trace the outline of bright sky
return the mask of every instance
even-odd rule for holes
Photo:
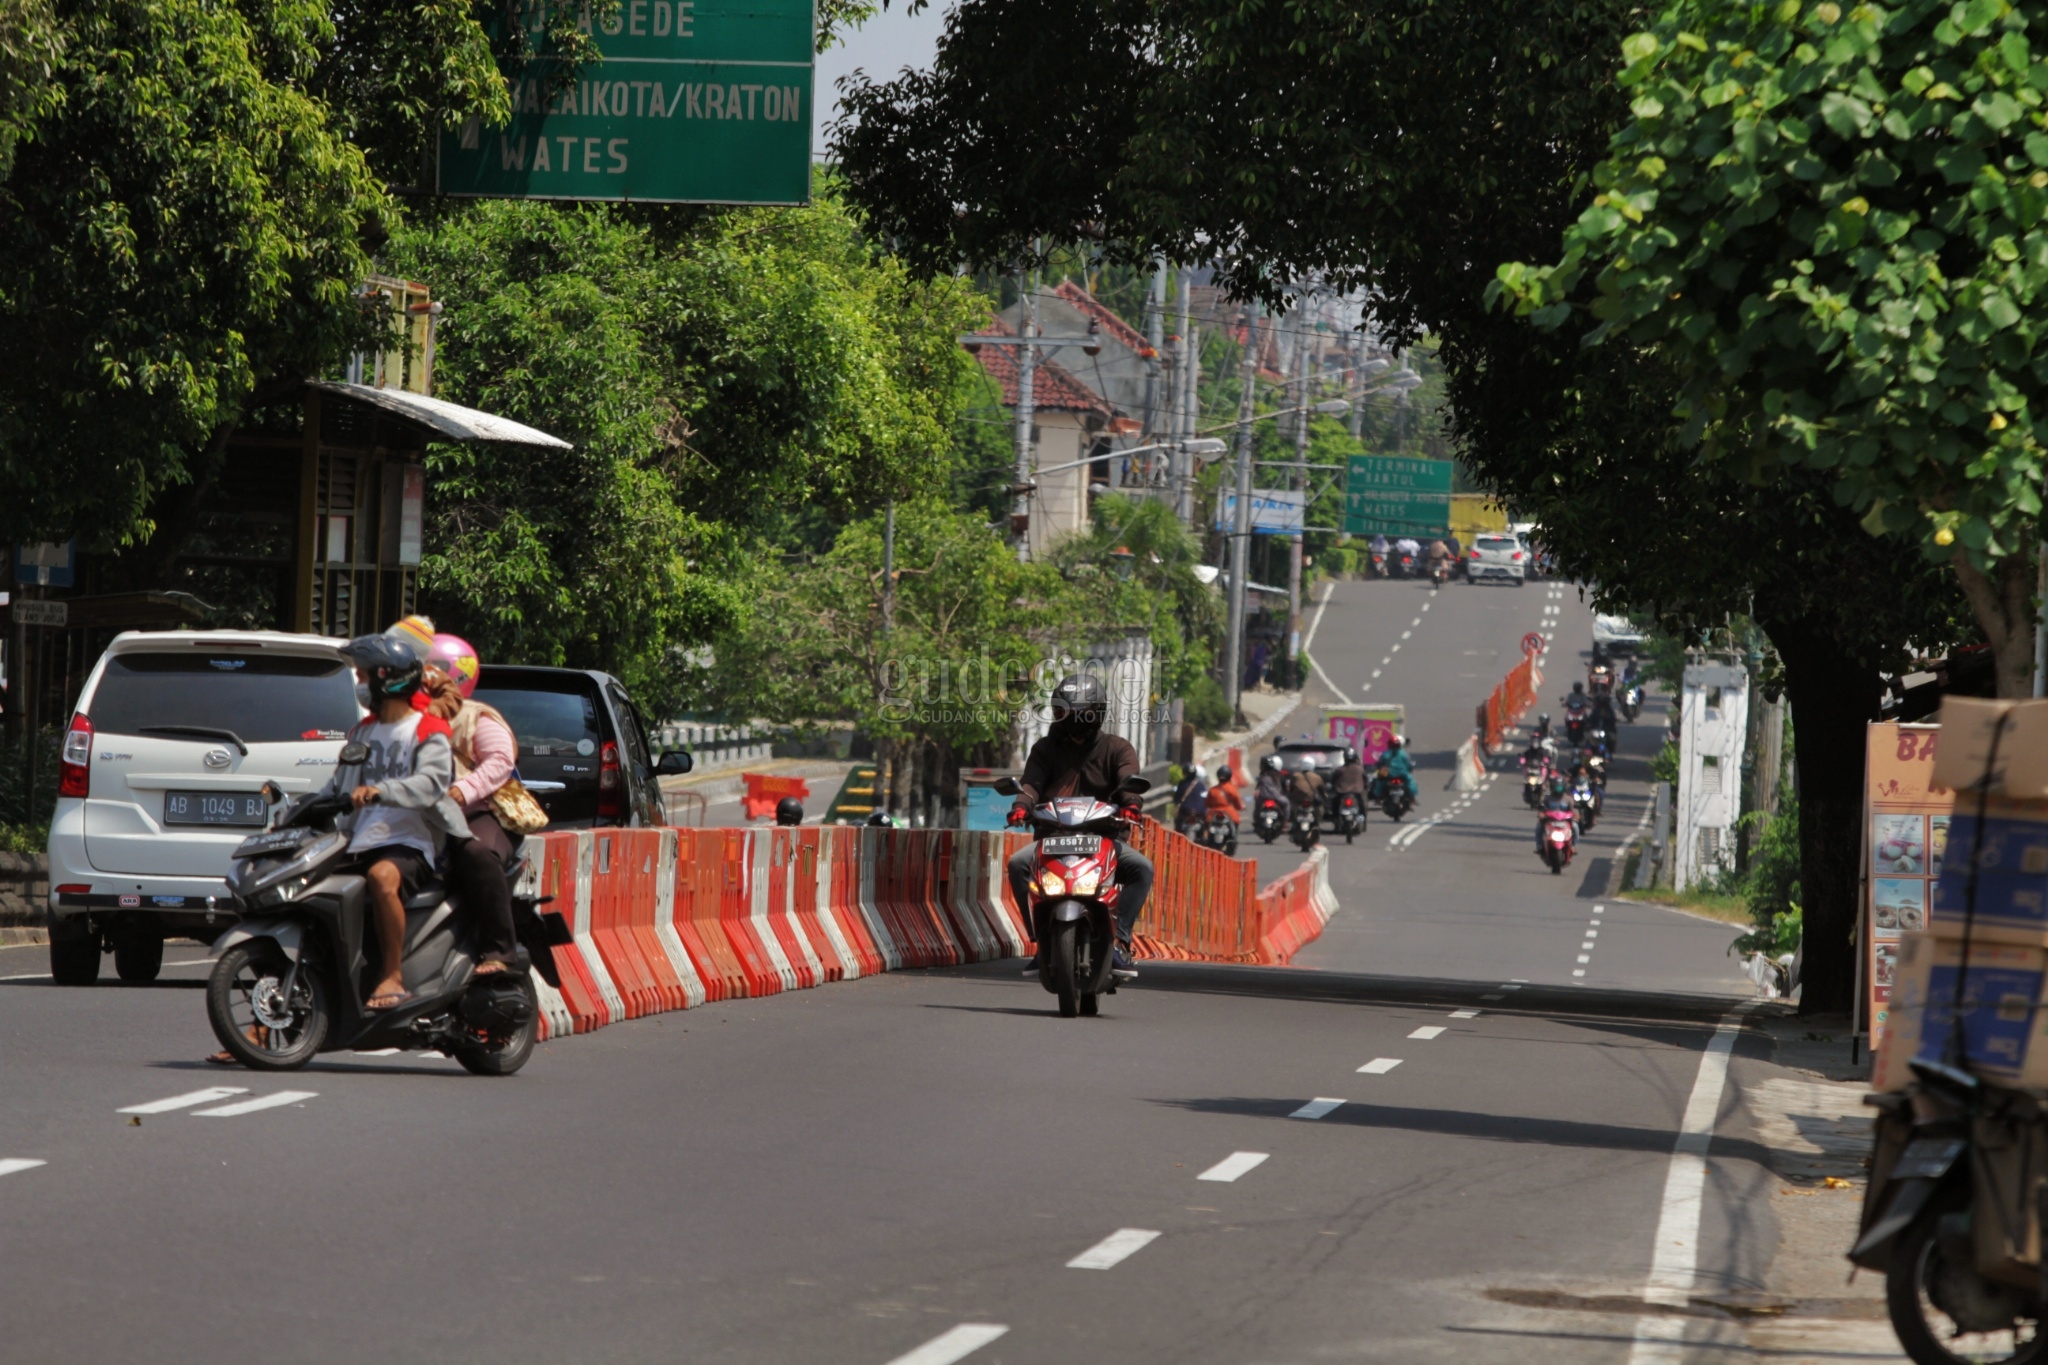
[[[837,80],[859,68],[877,81],[893,78],[904,66],[925,69],[931,67],[944,20],[946,7],[936,2],[915,15],[907,13],[907,0],[889,0],[888,8],[860,28],[845,35],[844,42],[817,57],[815,72],[815,106],[817,116],[813,142],[814,156],[825,152],[825,129],[838,113]]]

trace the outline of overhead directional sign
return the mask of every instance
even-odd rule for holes
[[[622,0],[615,14],[597,22],[592,35],[604,56],[565,81],[558,60],[543,56],[508,74],[514,114],[501,128],[473,120],[440,136],[437,183],[440,194],[458,196],[756,204],[807,203],[810,194],[814,36],[812,0]],[[502,0],[485,23],[495,42],[522,24],[537,44],[553,0]]]
[[[1453,464],[1449,461],[1387,456],[1352,456],[1348,465],[1345,502],[1345,530],[1352,535],[1378,534],[1440,537],[1448,533]]]

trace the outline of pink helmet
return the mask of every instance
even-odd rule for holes
[[[480,671],[480,661],[476,651],[468,642],[457,636],[444,632],[433,635],[431,644],[423,662],[446,673],[465,699],[473,694]]]

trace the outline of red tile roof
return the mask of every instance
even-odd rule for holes
[[[1041,357],[1035,368],[1033,384],[1033,407],[1042,411],[1071,411],[1092,413],[1108,418],[1114,416],[1114,408],[1056,363]],[[1018,347],[989,345],[978,348],[977,357],[983,368],[1000,384],[1002,406],[1015,408],[1019,401]],[[991,320],[982,330],[989,335],[1015,335],[1014,330],[998,318]]]
[[[1098,322],[1103,333],[1115,339],[1127,348],[1142,355],[1149,353],[1150,344],[1147,338],[1096,298],[1070,279],[1063,279],[1053,294]]]

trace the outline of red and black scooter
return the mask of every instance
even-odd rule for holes
[[[1042,986],[1057,997],[1061,1017],[1097,1016],[1100,996],[1114,991],[1113,965],[1116,911],[1121,890],[1116,881],[1118,862],[1117,840],[1128,836],[1129,822],[1123,808],[1085,796],[1052,799],[1031,809],[1030,816],[1035,842],[1028,912]],[[1151,785],[1136,776],[1125,779],[1121,791],[1136,796]],[[1017,795],[1015,779],[1003,778],[994,787],[1002,795]]]

